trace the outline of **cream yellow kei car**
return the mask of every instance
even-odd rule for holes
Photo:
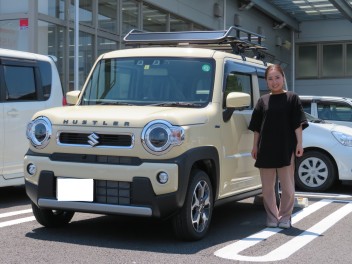
[[[254,135],[247,129],[252,109],[259,96],[258,77],[263,76],[266,66],[263,61],[245,57],[239,49],[238,54],[214,50],[203,44],[214,44],[234,50],[245,47],[260,51],[260,46],[236,38],[238,32],[254,36],[237,28],[231,28],[227,31],[168,33],[145,33],[133,31],[125,38],[126,42],[167,44],[186,41],[202,46],[183,45],[179,47],[155,47],[120,50],[101,55],[95,63],[81,91],[72,91],[67,94],[67,101],[74,105],[37,112],[27,127],[27,136],[30,142],[30,147],[24,159],[26,190],[31,200],[34,214],[39,223],[48,227],[65,225],[70,222],[75,212],[123,215],[172,219],[174,230],[180,239],[195,240],[203,238],[209,229],[214,206],[227,201],[239,200],[261,193],[261,184],[258,170],[253,166],[254,162],[250,154]]]

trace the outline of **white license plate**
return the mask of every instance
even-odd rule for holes
[[[64,178],[57,178],[57,200],[60,201],[83,201],[92,202],[93,200],[93,192],[94,186],[93,179],[84,179]]]

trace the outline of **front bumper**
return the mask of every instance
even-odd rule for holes
[[[179,156],[168,160],[139,160],[135,158],[97,156],[81,154],[45,154],[35,153],[29,150],[26,155],[24,161],[25,182],[27,195],[40,208],[69,210],[79,212],[89,212],[103,214],[119,214],[165,218],[174,214],[184,205],[192,168],[202,160],[206,160],[208,164],[213,163],[208,172],[213,175],[214,184],[218,185],[219,165],[218,155],[215,147],[200,147],[191,149]],[[94,197],[93,202],[59,201],[56,194],[57,177],[84,179],[94,179]],[[159,183],[156,178],[157,174],[163,171],[169,175],[169,181],[164,184]],[[29,164],[35,164],[37,169],[34,175],[29,175],[27,169]],[[106,195],[101,193],[99,188],[106,185]],[[110,191],[116,194],[110,198]]]
[[[35,184],[27,180],[25,181],[26,191],[29,197],[38,207],[43,208],[61,210],[66,210],[102,214],[113,214],[139,216],[150,217],[166,217],[172,214],[180,206],[178,201],[176,192],[173,193],[156,196],[150,182],[147,178],[139,177],[134,178],[131,184],[131,194],[128,198],[124,195],[124,202],[107,203],[97,202],[95,197],[95,202],[62,201],[58,201],[56,197],[56,178],[53,172],[49,171],[42,171],[40,174],[38,184]],[[130,200],[130,202],[126,202],[126,198]]]

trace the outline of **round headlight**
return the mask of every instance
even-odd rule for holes
[[[167,122],[162,120],[157,120],[147,124],[145,128],[143,129],[141,139],[142,137],[142,142],[145,149],[149,152],[153,154],[160,155],[170,150],[172,146],[182,144],[184,137],[184,132],[183,128],[174,126]]]
[[[52,133],[51,123],[48,118],[44,117],[39,117],[27,124],[27,137],[30,141],[33,146],[40,149],[43,148],[49,143]]]
[[[168,142],[169,134],[167,128],[161,127],[156,127],[148,131],[149,132],[148,137],[149,135],[149,140],[151,145],[156,148],[163,148]]]

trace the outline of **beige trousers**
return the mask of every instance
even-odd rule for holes
[[[264,205],[267,215],[267,222],[274,223],[290,220],[294,205],[295,184],[294,179],[294,155],[292,155],[291,164],[288,166],[280,168],[260,168],[260,174],[262,183],[263,199]],[[281,196],[279,208],[278,209],[276,201],[275,188],[276,176],[277,174],[280,182],[281,192]]]

